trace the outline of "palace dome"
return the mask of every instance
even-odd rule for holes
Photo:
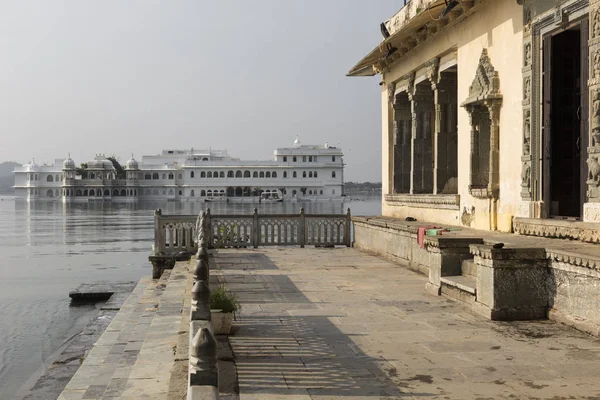
[[[100,154],[93,159],[93,160],[88,162],[87,164],[89,169],[114,170],[114,166],[112,162],[105,157],[104,155]]]
[[[28,171],[38,171],[39,167],[39,165],[34,161],[36,160],[32,160],[32,162],[28,164],[27,165]]]
[[[298,147],[302,144],[301,143],[299,139],[297,135],[296,138],[294,142],[294,147]]]
[[[137,161],[133,156],[133,153],[131,157],[127,162],[125,168],[129,170],[134,169],[138,169],[139,167],[139,165]]]
[[[75,169],[76,167],[75,163],[70,157],[70,155],[68,155],[68,158],[64,160],[63,165],[63,170]]]

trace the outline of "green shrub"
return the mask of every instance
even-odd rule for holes
[[[217,289],[211,291],[210,298],[210,309],[219,309],[223,311],[221,312],[227,313],[231,312],[235,313],[241,309],[241,305],[237,299],[236,295],[225,290],[224,285],[219,285]]]

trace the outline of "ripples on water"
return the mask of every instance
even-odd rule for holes
[[[176,203],[127,205],[107,204],[64,205],[60,203],[28,203],[8,197],[0,197],[0,266],[1,270],[0,297],[0,399],[12,398],[31,376],[41,370],[63,343],[94,316],[94,306],[70,307],[68,293],[80,284],[101,281],[136,281],[150,273],[151,268],[147,259],[153,240],[153,208],[162,207],[164,214],[197,214],[205,205],[201,203]],[[379,215],[381,210],[379,197],[363,197],[343,203],[336,202],[247,204],[210,203],[211,213],[251,213],[255,207],[262,213],[299,213],[302,206],[306,213],[345,213],[349,206],[353,215]]]

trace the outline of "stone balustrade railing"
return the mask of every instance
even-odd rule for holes
[[[271,246],[298,246],[302,247],[306,245],[329,246],[336,245],[351,246],[351,224],[350,209],[345,215],[335,214],[305,214],[302,208],[300,214],[258,214],[256,208],[252,215],[211,215],[209,208],[206,212],[206,239],[209,248],[229,248]],[[159,208],[155,213],[155,231],[154,256],[172,256],[181,252],[197,252],[195,240],[198,228],[197,217],[192,215],[163,215]]]
[[[202,212],[195,223],[194,228],[197,233],[197,250],[194,272],[191,305],[189,339],[189,363],[187,400],[208,400],[219,399],[218,390],[217,343],[212,330],[210,306],[209,271],[209,259],[207,235],[208,229],[208,212]]]

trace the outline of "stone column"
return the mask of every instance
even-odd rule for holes
[[[457,161],[456,146],[456,126],[453,127],[454,114],[453,110],[456,106],[457,99],[456,98],[457,83],[455,79],[451,79],[444,74],[440,74],[440,77],[435,84],[432,81],[432,88],[434,92],[435,121],[434,126],[434,139],[433,148],[434,152],[433,189],[434,194],[441,193],[449,178],[456,176],[456,165]]]
[[[588,83],[589,89],[590,132],[587,163],[588,167],[587,176],[587,201],[584,205],[584,213],[583,218],[585,222],[600,222],[600,0],[590,0],[590,5],[589,46],[589,79]]]
[[[490,152],[489,171],[488,190],[488,194],[495,198],[498,198],[499,190],[499,177],[500,173],[499,166],[499,133],[500,129],[499,125],[500,111],[501,108],[499,103],[493,100],[486,102],[489,111],[490,119]]]
[[[477,112],[477,107],[471,105],[466,107],[469,115],[471,129],[470,136],[470,184],[480,181],[477,176],[479,169],[479,133],[478,128],[479,120],[479,116]]]
[[[430,87],[426,85],[420,84],[415,86],[414,90],[409,95],[411,102],[411,109],[413,117],[412,136],[412,144],[411,193],[433,193],[433,144],[432,135],[433,93]]]
[[[406,94],[402,93],[396,96],[396,101],[394,107],[395,124],[394,139],[394,144],[395,148],[394,155],[394,193],[410,193],[410,187],[411,150],[411,127],[412,123],[411,108],[411,104]]]

